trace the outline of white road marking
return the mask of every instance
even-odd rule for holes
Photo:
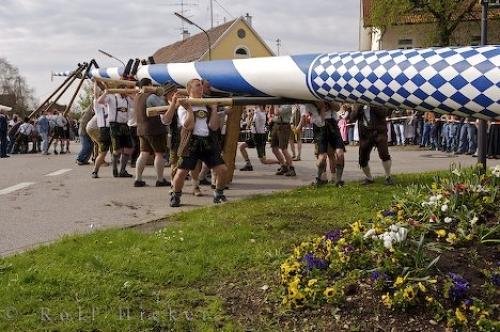
[[[54,171],[54,172],[44,175],[47,176],[56,176],[61,175],[68,172],[72,170],[73,169],[61,169],[57,171]]]
[[[16,185],[0,190],[0,195],[5,195],[18,190],[23,189],[32,185],[36,183],[32,182],[23,182]]]

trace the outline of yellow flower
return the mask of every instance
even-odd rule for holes
[[[404,278],[400,276],[399,275],[396,279],[396,281],[394,283],[394,287],[399,287],[403,285],[405,281],[405,278]]]
[[[382,301],[384,305],[390,309],[392,307],[393,303],[393,302],[389,294],[389,293],[384,294],[386,295],[382,295]]]
[[[427,291],[425,286],[420,282],[419,281],[418,286],[420,290],[420,291],[425,292]]]
[[[415,292],[412,286],[409,286],[405,288],[403,292],[403,298],[410,301],[414,299],[415,295]]]
[[[317,283],[317,279],[310,279],[308,282],[308,287],[312,287],[313,286]]]
[[[465,314],[458,308],[456,308],[455,313],[455,315],[459,322],[464,323],[462,324],[467,324],[467,318]]]
[[[446,239],[447,242],[451,244],[455,244],[457,242],[457,238],[458,239],[456,234],[450,232],[449,234],[448,232],[448,237]]]
[[[324,292],[323,294],[328,298],[332,298],[336,293],[336,289],[332,287],[327,287]]]
[[[440,230],[436,230],[435,232],[438,236],[439,238],[447,236],[446,235],[446,230],[442,229],[438,229]]]
[[[353,234],[357,234],[361,232],[362,226],[360,221],[357,221],[350,225],[350,226],[353,232]]]
[[[432,303],[434,301],[433,297],[429,296],[426,296],[425,299],[427,302]]]

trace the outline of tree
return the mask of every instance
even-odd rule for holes
[[[87,110],[88,108],[92,106],[93,98],[93,87],[92,82],[91,84],[89,80],[83,84],[82,89],[79,95],[76,108],[75,113],[79,112],[83,112]]]
[[[372,0],[372,5],[370,19],[371,26],[381,29],[382,35],[388,27],[404,22],[406,18],[412,17],[422,22],[434,22],[436,25],[436,29],[432,31],[431,39],[433,44],[439,46],[446,46],[450,45],[451,39],[453,33],[461,22],[472,14],[474,7],[478,4],[478,0]]]
[[[28,85],[24,77],[19,74],[18,68],[9,63],[5,58],[0,57],[0,95],[5,95],[12,96],[13,104],[11,105],[5,105],[12,107],[14,112],[19,114],[22,116],[26,114],[29,109],[33,108],[35,101],[33,95],[33,90]]]

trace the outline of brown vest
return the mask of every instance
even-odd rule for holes
[[[151,93],[140,93],[135,96],[134,102],[134,108],[136,113],[137,121],[137,136],[149,136],[167,134],[166,126],[162,123],[159,115],[152,117],[148,117],[146,114],[146,102]]]

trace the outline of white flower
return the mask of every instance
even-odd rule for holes
[[[493,176],[498,177],[496,178],[500,177],[500,165],[496,165],[492,170],[492,172]]]
[[[368,230],[364,235],[363,238],[366,239],[373,236],[376,232],[375,229],[371,228],[373,229]]]
[[[265,291],[269,289],[269,286],[267,285],[263,285],[263,286],[259,288],[264,291]]]
[[[443,198],[442,194],[439,194],[436,196],[437,200],[441,200]]]
[[[473,216],[475,217],[469,221],[470,225],[473,226],[477,223],[478,219],[478,218],[477,216]]]
[[[451,172],[454,174],[458,176],[461,176],[461,174],[459,170],[457,169],[455,169]]]
[[[429,204],[426,202],[422,202],[421,205],[423,207],[427,206]]]
[[[438,199],[437,196],[431,196],[429,200],[431,203],[435,203]]]
[[[448,205],[445,204],[441,206],[441,210],[442,212],[446,212],[448,209]]]
[[[445,223],[450,223],[454,220],[452,218],[448,217],[447,216],[444,220]]]

